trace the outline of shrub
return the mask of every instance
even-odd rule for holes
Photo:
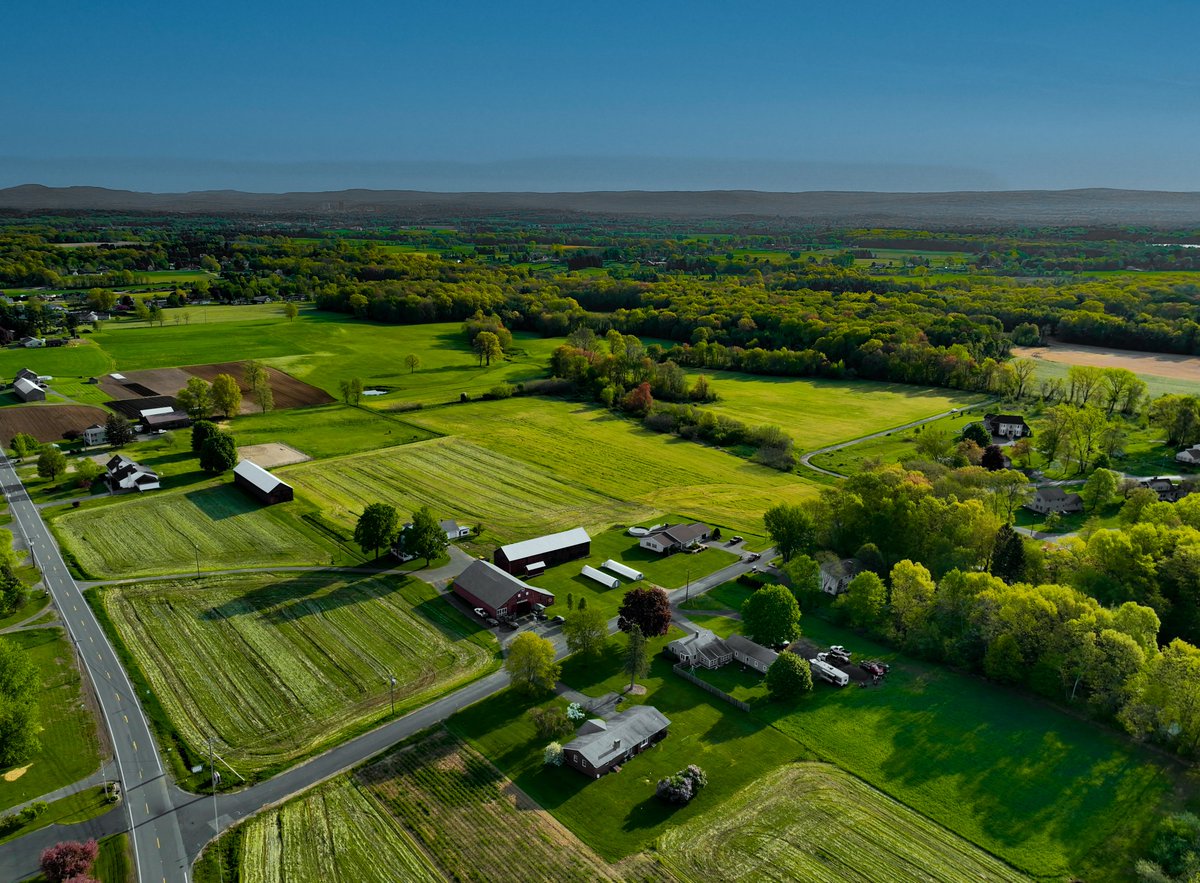
[[[811,692],[813,688],[811,669],[807,661],[793,653],[786,652],[779,655],[769,668],[766,675],[766,685],[772,699],[781,700],[794,698],[805,693]]]
[[[529,710],[528,715],[534,724],[538,737],[542,739],[564,736],[574,731],[574,724],[563,709],[555,706],[548,708],[533,707]]]
[[[496,400],[497,399],[506,399],[510,397],[514,394],[514,390],[513,386],[507,383],[500,383],[490,389],[484,398]]]
[[[573,702],[568,705],[566,712],[568,719],[574,722],[580,721],[586,718],[587,714],[578,702]]]
[[[545,765],[560,766],[563,764],[563,749],[561,744],[556,741],[550,743],[545,747],[544,752],[543,761]]]
[[[656,795],[665,802],[683,805],[689,803],[708,783],[707,776],[701,768],[693,764],[671,776],[665,777],[658,782],[656,788]]]

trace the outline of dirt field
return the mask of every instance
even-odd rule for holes
[[[262,467],[269,468],[308,461],[311,457],[285,444],[279,443],[265,443],[267,444],[252,445],[239,448],[239,454],[241,458],[248,459]]]
[[[330,403],[335,400],[322,390],[298,380],[272,367],[267,367],[276,410],[312,405]],[[228,374],[236,378],[242,390],[244,399],[241,413],[252,413],[258,410],[251,400],[249,388],[244,384],[244,362],[231,362],[189,367],[185,369],[188,374],[198,376],[211,383],[218,374]]]
[[[1200,357],[1182,355],[1123,350],[1109,350],[1097,347],[1069,344],[1052,343],[1039,347],[1013,347],[1012,352],[1015,357],[1038,359],[1072,365],[1125,368],[1137,373],[1182,380],[1200,382]]]
[[[100,408],[80,405],[32,405],[26,406],[7,407],[0,409],[0,440],[6,447],[17,432],[29,433],[41,442],[53,442],[61,440],[65,431],[73,429],[81,430],[95,423],[104,424],[108,414]]]
[[[174,396],[185,386],[191,375],[178,368],[121,372],[127,381],[153,391],[156,395]],[[100,388],[115,399],[127,399],[140,397],[145,394],[135,387],[131,388],[115,380],[109,374],[100,379]]]

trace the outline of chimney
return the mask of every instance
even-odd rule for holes
[[[615,739],[613,745],[614,749],[621,747],[621,739],[617,738],[619,739]]]

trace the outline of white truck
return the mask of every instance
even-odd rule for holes
[[[809,660],[810,665],[813,675],[820,678],[837,687],[843,687],[848,685],[850,679],[848,674],[818,656],[818,658]]]

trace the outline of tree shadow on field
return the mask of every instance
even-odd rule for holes
[[[264,507],[234,486],[229,485],[220,487],[194,491],[184,494],[185,498],[211,520],[217,521],[248,514]]]
[[[328,612],[337,608],[370,601],[388,594],[386,579],[369,575],[339,573],[331,571],[290,575],[249,590],[223,603],[209,608],[201,615],[201,619],[217,621],[237,616],[252,615],[262,617],[266,622],[277,625],[305,616]]]

